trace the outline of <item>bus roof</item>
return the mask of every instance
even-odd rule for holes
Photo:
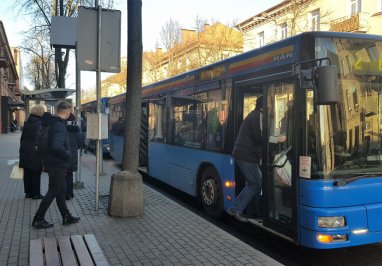
[[[176,76],[144,87],[142,90],[142,97],[148,97],[154,95],[176,90],[182,88],[194,86],[206,82],[226,78],[230,78],[237,75],[243,75],[252,72],[255,67],[257,71],[255,72],[292,63],[299,60],[300,52],[300,45],[301,39],[307,36],[316,37],[364,39],[382,41],[382,36],[357,33],[329,32],[319,32],[306,32],[264,46],[220,61]]]

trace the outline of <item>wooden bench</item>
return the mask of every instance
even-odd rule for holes
[[[63,236],[53,238],[35,239],[30,241],[30,266],[44,266],[42,265],[51,266],[58,266],[62,265],[65,266],[82,265],[86,266],[91,265],[109,265],[94,235],[92,234],[87,234],[82,236],[81,235]]]

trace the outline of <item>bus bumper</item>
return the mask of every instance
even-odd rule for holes
[[[382,228],[373,226],[373,224],[379,223],[380,219],[373,221],[376,218],[370,210],[372,205],[367,205],[365,206],[357,206],[334,208],[315,208],[304,206],[299,206],[299,222],[300,226],[299,231],[299,245],[317,249],[326,249],[339,248],[382,242]],[[318,223],[319,217],[345,217],[345,224],[343,227],[333,228],[325,228],[319,227]],[[382,204],[373,204],[374,208],[374,214],[377,212],[382,214]]]

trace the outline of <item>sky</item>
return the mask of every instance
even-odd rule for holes
[[[241,22],[283,1],[280,0],[183,0],[142,0],[142,23],[143,45],[144,51],[152,51],[156,49],[155,45],[160,40],[159,36],[162,26],[171,19],[178,21],[183,28],[192,29],[195,24],[195,18],[198,16],[209,21],[213,20],[231,24],[234,22]],[[23,40],[22,31],[29,27],[31,23],[10,8],[13,2],[9,0],[0,0],[0,19],[3,23],[6,31],[9,43],[12,47],[21,45]],[[115,4],[114,9],[121,10],[122,16],[121,49],[121,56],[127,56],[127,36],[127,24],[126,20],[127,8],[127,0],[114,0]],[[75,83],[73,81],[75,74],[71,71],[73,64],[70,64],[68,71],[70,76],[67,83],[69,87],[74,88]],[[83,84],[83,77],[82,80],[82,86],[88,86]],[[27,62],[21,62],[25,66]]]

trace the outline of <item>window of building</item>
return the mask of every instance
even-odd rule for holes
[[[280,25],[280,38],[283,39],[287,38],[288,31],[287,24],[288,23],[284,23]]]
[[[261,47],[265,45],[264,32],[265,31],[258,33],[258,41],[259,47]]]
[[[356,14],[360,12],[361,12],[361,0],[350,0],[350,10],[351,16]]]
[[[357,110],[358,106],[359,106],[358,102],[357,91],[355,87],[353,87],[352,92],[353,103],[354,105],[355,110]]]
[[[320,29],[320,10],[318,9],[311,12],[310,12],[309,16],[309,20],[310,30],[313,31],[319,31]]]

